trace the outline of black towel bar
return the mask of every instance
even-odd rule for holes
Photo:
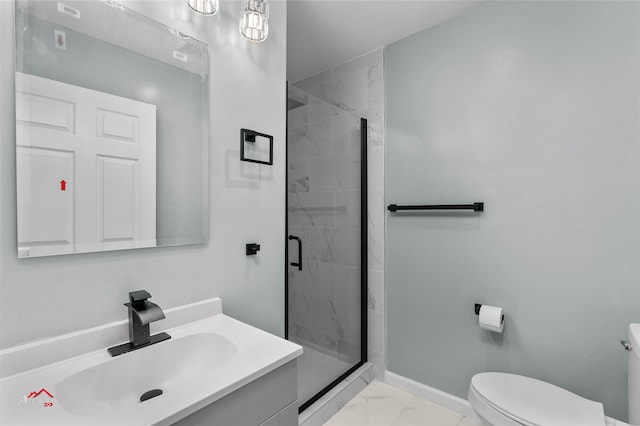
[[[387,209],[392,212],[407,210],[472,210],[476,212],[480,212],[484,211],[484,202],[476,202],[472,204],[464,204],[442,205],[402,205],[390,204]]]

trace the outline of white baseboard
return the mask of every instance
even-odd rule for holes
[[[384,381],[389,384],[398,387],[414,394],[451,409],[460,413],[467,417],[478,418],[468,401],[464,399],[410,379],[389,371],[384,371]]]

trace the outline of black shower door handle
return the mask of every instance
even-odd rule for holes
[[[293,235],[289,235],[287,240],[296,240],[298,244],[298,262],[291,262],[290,265],[296,267],[298,267],[298,270],[302,270],[302,245],[301,238]]]

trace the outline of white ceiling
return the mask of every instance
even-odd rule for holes
[[[478,6],[489,0],[303,0],[288,0],[287,39],[287,79],[292,83],[330,68],[420,31],[461,15],[470,9]]]

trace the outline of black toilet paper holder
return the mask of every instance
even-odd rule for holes
[[[482,304],[475,303],[477,304],[474,305],[475,315],[479,315],[481,307],[482,307]]]

